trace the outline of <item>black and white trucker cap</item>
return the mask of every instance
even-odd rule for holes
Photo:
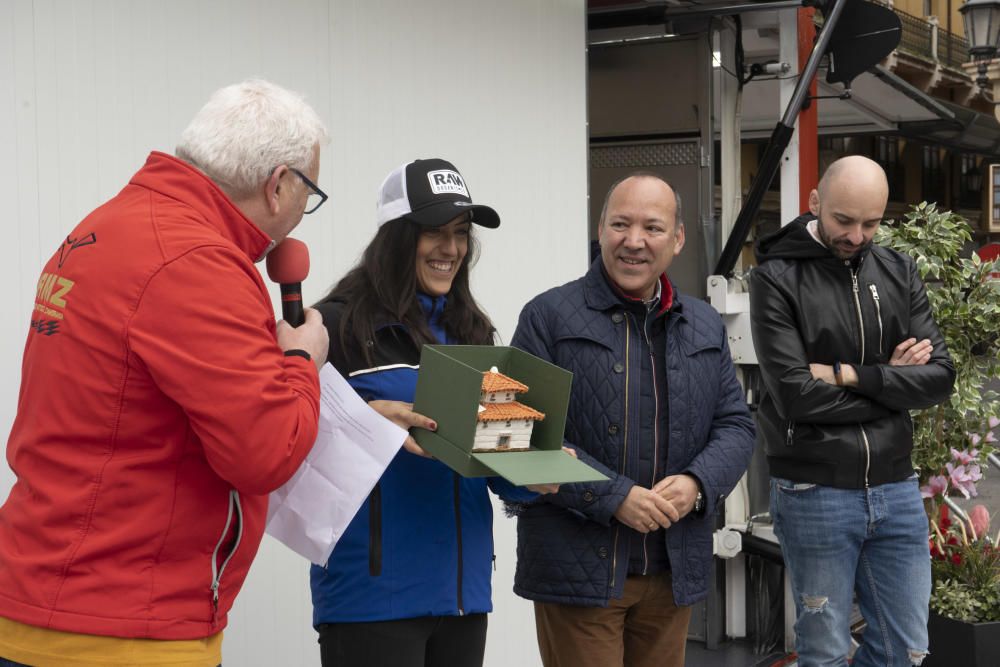
[[[424,226],[435,227],[443,225],[465,212],[471,213],[471,222],[490,228],[496,228],[501,223],[498,214],[490,207],[472,202],[465,180],[451,163],[441,159],[422,159],[405,164],[392,171],[382,183],[378,196],[376,218],[379,226],[390,221],[403,218]]]

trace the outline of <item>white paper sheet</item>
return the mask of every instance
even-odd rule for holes
[[[289,481],[270,495],[266,532],[312,562],[321,565],[326,563],[337,542],[406,438],[407,432],[381,416],[359,397],[344,378],[328,363],[320,371],[321,407],[317,440],[307,458]]]

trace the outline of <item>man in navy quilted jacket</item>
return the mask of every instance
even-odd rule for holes
[[[685,243],[679,198],[669,184],[652,173],[635,173],[611,186],[598,224],[601,253],[584,277],[539,295],[524,307],[511,344],[574,372],[565,439],[581,459],[608,476],[609,482],[569,484],[522,509],[518,523],[518,559],[514,591],[535,602],[536,629],[545,667],[682,666],[691,605],[705,597],[712,556],[712,515],[749,465],[755,430],[740,386],[737,382],[721,318],[707,303],[679,294],[665,274]]]

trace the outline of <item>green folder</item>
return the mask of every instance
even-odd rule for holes
[[[499,346],[424,345],[422,350],[413,410],[435,420],[438,426],[437,432],[416,428],[411,431],[417,443],[429,453],[465,477],[501,476],[516,485],[581,482],[607,480],[605,475],[561,450],[572,379],[571,373],[516,348]],[[528,386],[530,390],[517,396],[517,401],[545,414],[545,418],[533,425],[529,450],[494,452],[472,452],[484,372],[495,366],[502,373]]]

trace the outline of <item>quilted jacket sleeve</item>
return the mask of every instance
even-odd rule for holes
[[[573,449],[579,459],[608,477],[610,481],[562,484],[558,493],[543,495],[540,500],[566,508],[594,521],[609,525],[615,512],[624,500],[634,483],[631,479],[617,473],[601,463],[585,450],[573,443],[564,440],[564,445]],[[553,364],[555,359],[551,349],[554,343],[545,319],[545,307],[536,299],[525,306],[519,318],[518,325],[510,344]]]
[[[273,332],[273,317],[266,295],[249,272],[253,270],[223,247],[204,247],[189,252],[165,265],[150,279],[129,326],[127,343],[134,358],[143,363],[158,387],[184,411],[212,469],[241,492],[260,495],[272,492],[295,473],[316,439],[319,415],[319,378],[314,362],[295,356],[284,357]]]
[[[955,370],[946,347],[945,341],[934,320],[923,282],[918,275],[915,263],[909,257],[904,256],[908,271],[910,290],[910,318],[908,330],[910,336],[918,340],[929,339],[932,344],[931,359],[924,365],[904,366],[893,366],[886,364],[859,367],[858,372],[861,379],[873,376],[872,381],[863,382],[854,390],[894,410],[927,408],[946,400],[951,393],[955,377]]]
[[[812,377],[805,347],[798,330],[791,306],[779,287],[767,272],[765,267],[751,272],[750,289],[750,312],[753,341],[765,386],[782,418],[800,422],[833,424],[867,422],[887,416],[891,410],[878,402],[842,387],[832,385]]]
[[[725,332],[723,329],[719,376],[721,387],[712,418],[712,424],[707,444],[683,472],[693,474],[701,482],[706,504],[706,516],[711,515],[720,502],[734,487],[749,465],[755,439],[755,428],[741,387],[736,376]]]

